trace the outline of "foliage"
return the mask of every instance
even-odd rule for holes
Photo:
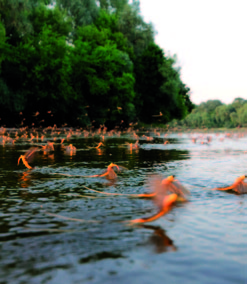
[[[135,115],[134,108],[132,103],[134,98],[134,78],[132,72],[133,67],[128,55],[128,54],[118,49],[116,43],[110,40],[111,36],[110,30],[104,29],[100,30],[94,26],[89,26],[83,27],[78,31],[78,40],[75,41],[75,48],[74,53],[77,57],[75,61],[76,76],[83,78],[82,83],[79,87],[79,90],[84,90],[84,95],[85,101],[88,106],[88,115],[91,121],[95,121],[98,124],[102,124],[111,121],[114,123],[120,122],[123,118],[121,114],[129,114],[130,119]],[[129,110],[130,107],[133,111],[131,114]]]
[[[67,15],[65,11],[61,10],[56,5],[53,9],[49,9],[44,5],[40,5],[30,13],[29,18],[32,23],[33,31],[33,37],[39,37],[39,33],[42,33],[42,31],[45,26],[49,26],[52,31],[60,35],[62,35],[68,37],[69,35],[72,31],[72,18]]]
[[[18,42],[23,41],[26,37],[30,35],[32,31],[32,24],[28,18],[30,12],[33,6],[38,4],[42,1],[36,0],[0,0],[0,17],[5,29],[8,42],[14,45]]]
[[[179,121],[174,121],[172,126],[178,125],[183,126],[194,128],[200,128],[205,127],[209,128],[214,127],[232,127],[247,126],[247,101],[241,98],[236,98],[232,103],[227,105],[218,100],[211,100],[202,103],[194,108],[190,114],[186,116],[183,120]]]
[[[154,42],[154,30],[152,24],[145,22],[140,14],[139,1],[133,1],[131,5],[122,5],[123,9],[117,13],[119,18],[118,25],[119,31],[127,38],[129,46],[133,48],[135,56],[140,56],[147,48],[150,44]]]
[[[161,48],[155,44],[150,44],[147,49],[143,52],[142,56],[137,57],[134,64],[135,68],[137,101],[138,113],[141,121],[146,122],[157,122],[157,116],[159,121],[166,122],[173,118],[182,118],[187,114],[188,110],[186,106],[186,98],[188,101],[189,89],[182,83],[178,71],[172,66],[175,62],[173,58],[166,58]]]
[[[48,0],[0,0],[0,110],[4,123],[14,125],[20,123],[20,112],[25,116],[25,123],[37,126],[68,123],[72,125],[88,125],[92,123],[96,126],[105,124],[109,127],[138,120],[148,123],[164,123],[174,118],[181,119],[195,107],[190,100],[189,95],[190,89],[181,81],[178,69],[174,67],[176,59],[166,56],[161,48],[154,43],[154,31],[152,25],[144,21],[140,13],[139,1],[117,0],[70,0],[59,0],[55,2]],[[230,122],[237,119],[230,114],[228,115]],[[239,111],[239,117],[245,117],[244,112]],[[236,111],[240,101],[236,101]],[[219,117],[223,116],[219,109]]]
[[[97,17],[99,10],[99,9],[95,0],[58,0],[56,1],[59,7],[64,10],[67,11],[68,14],[73,20],[75,28],[92,24]]]

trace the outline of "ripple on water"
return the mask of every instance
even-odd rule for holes
[[[34,163],[36,169],[29,171],[16,164],[17,159],[30,145],[23,144],[17,145],[15,150],[2,151],[1,178],[0,199],[2,211],[0,215],[0,225],[1,259],[0,279],[12,283],[122,283],[156,283],[160,282],[175,283],[246,283],[247,248],[246,244],[247,232],[247,195],[241,196],[211,189],[233,183],[236,177],[246,173],[246,139],[230,140],[220,143],[215,135],[211,145],[193,144],[185,133],[183,136],[171,135],[168,139],[170,144],[163,145],[164,140],[156,136],[153,142],[142,140],[140,150],[131,152],[124,143],[132,141],[130,137],[107,139],[101,152],[85,148],[100,140],[80,138],[72,140],[78,150],[74,156],[65,156],[57,144],[53,156],[40,156]],[[159,174],[165,177],[175,174],[177,179],[191,191],[189,202],[175,206],[171,212],[152,223],[142,226],[129,226],[122,222],[130,219],[152,215],[157,211],[151,200],[130,198],[125,196],[108,196],[93,192],[83,186],[104,192],[128,194],[150,192],[147,186],[148,178],[154,174]],[[96,175],[103,172],[111,161],[129,169],[118,174],[118,179],[113,183],[103,178],[90,178],[85,176]]]

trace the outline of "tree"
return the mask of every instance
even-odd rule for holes
[[[44,27],[49,26],[51,30],[52,31],[56,34],[58,34],[64,36],[68,38],[73,29],[73,27],[72,18],[67,15],[66,11],[62,10],[62,12],[59,8],[58,5],[54,6],[52,9],[42,4],[41,4],[34,9],[33,9],[29,16],[29,19],[32,24],[33,30],[32,34],[32,38],[36,37],[38,38],[40,32],[41,34],[44,28]]]
[[[230,115],[231,122],[233,126],[233,127],[237,127],[239,124],[238,116],[236,112],[232,112]]]
[[[116,43],[110,39],[111,35],[109,28],[102,28],[100,31],[96,26],[92,26],[81,27],[77,32],[78,38],[75,42],[75,48],[73,54],[73,70],[76,70],[75,77],[77,82],[77,89],[80,95],[84,97],[88,110],[87,114],[91,121],[95,121],[96,125],[107,123],[119,123],[123,119],[131,120],[135,116],[135,112],[133,102],[135,94],[134,89],[133,65],[129,58],[128,54],[118,49]]]
[[[99,12],[99,9],[95,0],[57,0],[56,2],[60,9],[67,11],[69,17],[70,16],[73,20],[75,30],[79,27],[89,25],[93,23],[97,17]]]
[[[129,46],[133,48],[135,56],[139,56],[147,49],[148,45],[154,42],[154,30],[152,24],[144,22],[143,18],[140,14],[139,1],[133,1],[131,5],[122,5],[123,9],[118,12],[118,27],[120,32],[127,38]]]
[[[183,97],[185,105],[187,109],[188,113],[192,113],[191,112],[196,106],[190,99],[190,88],[187,86],[181,81],[180,84],[180,95]]]
[[[3,81],[8,87],[8,91],[3,92],[8,99],[3,99],[1,104],[7,111],[16,112],[26,112],[26,115],[30,117],[35,110],[41,113],[47,111],[52,110],[54,114],[58,113],[57,117],[58,121],[60,116],[62,120],[68,112],[68,107],[70,99],[74,94],[70,81],[71,70],[69,56],[69,51],[71,48],[66,41],[66,37],[58,34],[49,26],[44,26],[41,32],[35,36],[29,38],[26,43],[22,43],[15,47],[10,48],[12,56],[8,56],[4,61],[2,65],[2,77]],[[11,84],[14,80],[15,84]]]
[[[188,112],[185,101],[188,89],[185,88],[180,79],[178,71],[173,67],[174,59],[165,57],[163,50],[155,44],[150,44],[141,56],[137,57],[134,63],[134,67],[136,80],[136,84],[135,88],[137,96],[136,104],[138,116],[141,121],[147,122],[168,122],[170,119],[175,118],[182,119]]]
[[[1,17],[0,20],[0,68],[1,66],[1,61],[3,60],[4,56],[4,52],[3,52],[4,50],[4,48],[3,50],[4,46],[6,39],[6,32],[3,24],[1,20]],[[1,71],[1,67],[0,69]]]
[[[196,111],[199,112],[203,111],[212,112],[216,109],[216,107],[223,105],[223,103],[221,101],[217,100],[208,100],[207,102],[203,102],[197,107]]]
[[[245,103],[242,105],[243,106],[237,109],[238,118],[238,122],[243,126],[247,126],[247,103]]]
[[[232,103],[232,105],[237,111],[237,109],[242,107],[246,102],[247,101],[242,98],[235,98]]]
[[[127,5],[128,5],[129,0],[99,0],[100,4],[100,8],[106,10],[111,13],[115,13],[117,14],[123,11],[124,7]]]
[[[139,119],[145,122],[166,122],[173,118],[181,119],[194,107],[189,98],[189,88],[181,81],[178,69],[174,68],[175,59],[166,57],[161,48],[154,44],[154,31],[152,25],[144,22],[139,10],[139,1],[133,0],[130,5],[127,0],[58,0],[54,2],[50,0],[0,0],[0,61],[1,65],[0,82],[0,113],[11,113],[12,118],[17,112],[24,112],[28,123],[32,122],[34,112],[39,112],[41,116],[51,110],[56,118],[56,123],[68,122],[83,125],[93,122],[97,125],[105,123],[112,127],[124,120],[126,124],[136,119],[136,109]]]
[[[29,19],[29,15],[36,6],[43,2],[48,2],[50,1],[34,0],[0,0],[0,14],[1,20],[5,28],[6,32],[7,42],[13,45],[17,45],[17,44],[25,39],[32,33],[33,29],[32,24]]]
[[[218,106],[215,110],[215,119],[217,123],[217,126],[221,127],[225,126],[226,127],[230,127],[232,125],[231,120],[231,113],[235,112],[235,108],[231,105],[220,105],[222,106]]]
[[[193,112],[187,116],[186,117],[184,120],[187,126],[194,128],[196,128],[202,126],[203,120],[202,115],[199,113],[191,111]],[[205,123],[205,119],[204,117],[204,121]]]

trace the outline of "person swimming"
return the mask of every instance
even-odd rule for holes
[[[20,158],[19,156],[18,160],[17,164],[19,165],[21,159],[23,163],[28,169],[30,169],[34,168],[29,165],[29,164],[34,158],[35,152],[36,154],[39,150],[40,152],[40,148],[36,147],[31,147],[24,155],[20,155]]]
[[[230,190],[234,191],[239,194],[247,194],[247,183],[243,181],[247,176],[243,175],[235,179],[235,182],[231,185],[227,187],[218,188],[214,188],[213,190],[217,190],[226,191]]]
[[[140,218],[129,221],[131,224],[138,223],[144,223],[153,221],[168,213],[172,208],[176,201],[187,201],[187,196],[190,192],[176,180],[175,181],[175,176],[170,176],[165,179],[161,179],[160,177],[155,177],[150,180],[150,184],[153,191],[153,193],[140,195],[140,197],[152,197],[154,202],[159,210],[156,214],[149,217]]]

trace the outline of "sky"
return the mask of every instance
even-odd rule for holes
[[[236,97],[241,97],[247,99],[247,20],[246,12],[247,10],[247,0],[140,0],[140,9],[145,22],[152,22],[156,33],[155,40],[158,45],[164,50],[166,55],[177,55],[178,64],[181,68],[181,77],[183,82],[191,89],[191,93],[190,97],[193,103],[198,104],[205,101],[213,99],[218,99],[227,104],[231,103]]]

